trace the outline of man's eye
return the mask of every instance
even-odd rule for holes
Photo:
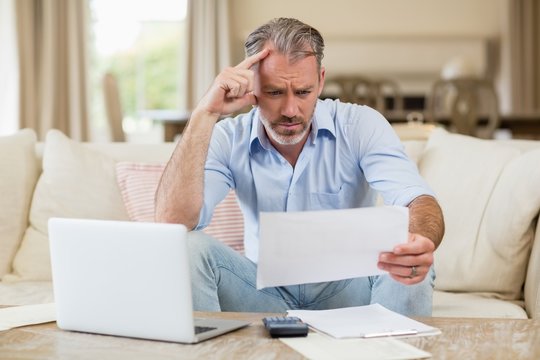
[[[268,91],[267,94],[271,96],[277,96],[281,94],[281,91],[275,90],[277,91]]]
[[[297,91],[297,95],[304,96],[308,95],[312,92],[309,90],[299,90],[301,91]]]

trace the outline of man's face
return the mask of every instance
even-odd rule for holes
[[[315,56],[308,56],[292,62],[284,55],[276,51],[271,47],[271,53],[259,63],[258,69],[255,73],[255,94],[257,98],[262,122],[270,139],[281,145],[294,145],[304,140],[309,132],[312,118],[318,97],[321,93],[324,82],[324,68],[319,72]]]

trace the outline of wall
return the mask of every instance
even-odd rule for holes
[[[231,0],[232,19],[231,24],[233,59],[235,63],[243,59],[243,42],[248,33],[259,25],[275,17],[295,17],[317,28],[324,35],[327,45],[325,63],[328,75],[341,72],[349,73],[354,72],[393,78],[401,83],[407,92],[419,93],[428,91],[432,81],[438,77],[444,64],[454,56],[465,56],[476,73],[496,72],[499,43],[501,36],[503,0],[335,0],[331,1],[297,0]]]
[[[475,36],[498,36],[500,32],[500,21],[499,17],[500,1],[495,0],[334,0],[329,2],[317,0],[231,0],[233,19],[232,32],[242,38],[258,25],[274,17],[296,17],[312,25],[322,32],[327,38],[349,36],[427,36],[432,35]]]

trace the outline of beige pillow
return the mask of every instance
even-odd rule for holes
[[[36,187],[30,211],[30,225],[25,234],[20,248],[16,255],[13,265],[13,274],[5,276],[3,280],[51,280],[50,266],[47,222],[50,217],[89,218],[119,220],[129,220],[116,182],[115,169],[116,161],[112,158],[68,138],[58,130],[51,130],[47,135],[43,158],[43,171]]]
[[[505,299],[520,299],[528,258],[534,232],[534,221],[540,210],[540,148],[524,152],[510,141],[505,143],[478,139],[437,130],[430,138],[419,164],[420,172],[436,193],[444,213],[446,225],[446,233],[442,243],[435,253],[435,267],[437,271],[436,288],[440,290],[483,292]]]
[[[33,192],[38,176],[39,168],[35,153],[36,135],[31,129],[24,129],[13,135],[0,137],[0,167],[2,171],[0,182],[0,277],[11,271],[12,260],[20,244],[24,231],[28,225],[28,211]]]

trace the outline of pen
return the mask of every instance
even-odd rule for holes
[[[411,329],[409,330],[391,331],[375,333],[364,334],[363,338],[373,338],[378,337],[393,336],[414,335],[418,334],[418,330]]]

